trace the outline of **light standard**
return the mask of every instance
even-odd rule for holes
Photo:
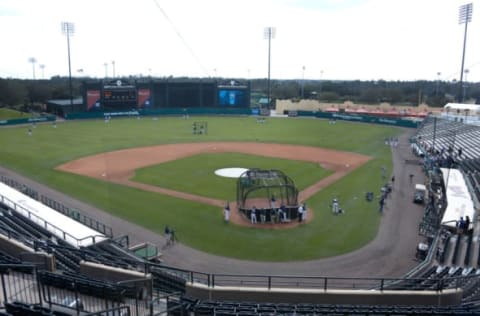
[[[466,99],[467,95],[466,96],[467,88],[467,76],[469,72],[469,69],[465,69],[464,71],[465,77],[465,79],[463,83],[463,89],[462,100],[464,101]]]
[[[105,78],[108,78],[108,63],[106,62],[104,63],[105,73]]]
[[[302,76],[301,91],[301,99],[304,99],[304,91],[305,75],[304,77],[305,71],[305,66],[302,66]]]
[[[464,64],[465,58],[466,42],[467,36],[467,29],[468,23],[472,21],[472,18],[473,4],[471,3],[463,5],[459,7],[459,24],[465,24],[464,35],[463,49],[461,67],[460,76],[460,80],[459,85],[461,90],[463,86],[463,84]],[[461,101],[463,102],[463,95]]]
[[[34,80],[36,79],[35,72],[35,63],[37,62],[36,58],[32,57],[31,56],[28,60],[28,62],[32,63],[33,79]]]
[[[320,73],[319,84],[318,99],[320,102],[322,90],[322,84],[323,70],[321,70]]]
[[[435,95],[438,96],[439,91],[439,87],[441,72],[437,72],[437,77],[436,88]]]
[[[114,60],[110,63],[112,63],[112,77],[115,78],[115,61]]]
[[[69,82],[70,102],[70,106],[73,107],[73,96],[72,81],[71,68],[70,47],[70,36],[74,34],[74,24],[70,22],[62,22],[61,25],[62,32],[67,38],[68,59],[69,75]]]
[[[271,87],[270,76],[271,72],[270,68],[271,60],[271,40],[275,37],[276,33],[276,29],[273,27],[266,27],[264,30],[264,38],[269,40],[268,41],[268,69],[267,88],[267,92],[268,108],[270,108],[271,100]]]

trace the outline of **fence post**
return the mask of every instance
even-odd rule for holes
[[[271,276],[268,276],[268,290],[272,289],[271,288]]]
[[[326,276],[324,279],[324,291],[327,291],[327,285],[328,281],[326,280],[328,280]]]
[[[5,303],[8,303],[8,297],[6,291],[5,282],[4,277],[5,279],[5,274],[2,273],[1,276],[1,281],[3,293],[3,296],[5,300]]]
[[[39,278],[37,268],[35,267],[33,267],[33,275],[35,276],[37,284],[38,295],[39,297],[40,305],[43,305],[43,300],[41,287]]]
[[[382,277],[381,281],[380,290],[383,291],[384,285],[384,280]]]
[[[80,307],[78,295],[78,289],[76,280],[73,281],[74,285],[75,301],[75,305],[77,313],[77,315],[80,315]]]

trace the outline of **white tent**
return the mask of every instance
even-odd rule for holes
[[[453,113],[456,113],[458,109],[459,110],[463,112],[463,111],[467,110],[471,113],[469,114],[475,114],[479,112],[480,112],[480,105],[474,104],[451,103],[449,103],[444,106],[444,107],[445,110]]]

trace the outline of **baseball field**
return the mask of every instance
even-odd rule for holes
[[[30,126],[13,127],[0,129],[0,163],[10,169],[122,218],[161,234],[165,224],[175,228],[179,242],[197,249],[222,256],[261,261],[292,261],[323,258],[349,252],[363,246],[375,237],[381,217],[376,200],[369,202],[365,200],[365,193],[372,190],[377,196],[386,180],[382,178],[382,167],[386,168],[387,180],[391,169],[391,152],[384,142],[385,138],[401,134],[399,129],[383,126],[338,121],[331,125],[327,120],[292,118],[270,118],[262,125],[251,117],[228,117],[154,118],[102,120],[57,122],[56,126],[50,124],[38,124],[29,136],[27,131]],[[228,167],[279,169],[293,179],[300,191],[300,199],[308,204],[309,222],[299,225],[261,229],[236,222],[224,223],[222,215],[222,205],[227,201],[235,201],[235,179],[219,177],[214,174],[215,170]],[[208,133],[203,135],[192,135],[192,122],[197,121],[208,121]],[[330,204],[334,197],[338,198],[345,214],[338,216],[332,214]],[[123,234],[112,227],[116,235]]]

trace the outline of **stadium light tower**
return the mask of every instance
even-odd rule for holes
[[[467,76],[469,72],[469,69],[465,69],[464,72],[465,76],[464,78],[463,89],[462,100],[465,100],[467,96],[467,84],[468,86]]]
[[[275,39],[276,31],[275,27],[266,27],[264,30],[264,38],[268,40],[268,71],[267,86],[267,90],[268,108],[270,108],[271,100],[271,84],[270,80],[271,68],[270,69],[271,61],[271,41],[274,37]]]
[[[436,88],[435,92],[435,96],[437,97],[439,93],[439,88],[440,80],[441,72],[437,72]]]
[[[70,47],[70,38],[74,33],[74,24],[70,22],[62,22],[61,25],[61,29],[63,34],[66,35],[67,40],[68,58],[69,78],[69,84],[70,102],[70,106],[73,106],[73,96],[72,81],[71,68]]]
[[[113,59],[111,63],[112,63],[112,77],[115,78],[115,62]]]
[[[105,71],[105,78],[108,78],[108,63],[106,62],[102,65],[104,65]]]
[[[459,86],[461,90],[463,88],[464,63],[465,59],[466,42],[467,38],[467,31],[468,23],[472,21],[472,18],[473,4],[471,3],[463,5],[459,7],[459,24],[465,24],[464,35],[463,49],[461,66]],[[463,102],[464,95],[462,94],[462,99],[461,101]],[[462,93],[461,91],[459,92]]]
[[[301,99],[304,99],[304,92],[305,76],[305,66],[302,66],[302,75],[301,92]]]
[[[28,60],[28,62],[32,63],[33,79],[34,80],[36,79],[35,70],[35,63],[37,62],[36,58],[32,57],[31,56]]]

